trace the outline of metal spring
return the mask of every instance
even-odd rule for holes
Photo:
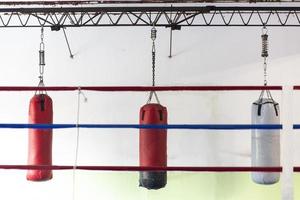
[[[151,30],[151,39],[154,41],[156,39],[157,33],[157,31],[154,26]]]
[[[263,34],[261,35],[262,41],[262,51],[261,56],[264,57],[268,57],[268,36],[267,34]]]

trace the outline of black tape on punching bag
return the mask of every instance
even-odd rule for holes
[[[52,129],[29,129],[28,157],[28,165],[52,165]],[[30,101],[29,112],[29,123],[36,124],[53,124],[53,115],[52,100],[48,95],[44,94],[39,94],[33,96]],[[27,180],[34,181],[44,181],[52,179],[52,170],[28,170],[27,175]]]
[[[140,166],[149,167],[167,167],[167,129],[140,129],[139,142],[139,153]],[[140,110],[140,124],[167,124],[167,108],[159,104],[145,104]],[[167,181],[167,172],[165,171],[160,172],[156,171],[145,171],[140,172],[139,185],[148,189],[158,189],[162,188],[166,185]]]

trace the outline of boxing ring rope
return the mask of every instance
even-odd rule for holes
[[[282,129],[282,124],[178,124],[156,125],[128,124],[28,124],[24,123],[20,124],[12,123],[0,123],[0,129],[10,128],[15,129],[60,129],[77,128],[118,129],[179,129],[212,130],[240,130],[263,129]],[[81,91],[118,92],[132,92],[155,91],[240,91],[247,90],[245,91],[266,90],[282,90],[282,86],[149,86],[79,86],[51,86],[45,87],[23,86],[0,86],[0,91]],[[175,171],[198,172],[282,172],[282,167],[252,167],[240,166],[236,167],[228,166],[224,166],[220,167],[216,166],[205,167],[179,166],[155,167],[131,166],[83,166],[47,165],[0,165],[0,169],[29,170],[29,169],[54,170],[83,170],[106,171]]]
[[[296,90],[300,90],[300,86],[294,86],[293,89]]]
[[[300,124],[294,124],[293,127],[293,129],[300,129]]]
[[[224,91],[229,90],[233,91],[240,90],[282,90],[282,86],[79,86],[75,87],[71,86],[48,86],[44,87],[26,86],[0,86],[0,91],[41,91],[39,90],[48,91],[73,91],[80,90],[93,91],[122,92],[155,91]]]
[[[300,167],[294,167],[293,170],[295,172],[300,172]]]
[[[25,128],[36,129],[59,129],[76,128],[109,129],[166,129],[192,129],[213,130],[240,130],[263,129],[282,129],[282,124],[173,124],[163,125],[129,124],[7,124],[1,123],[0,128],[27,129]]]
[[[219,167],[216,166],[204,167],[178,166],[156,167],[133,166],[76,166],[75,169],[79,170],[100,171],[174,171],[197,172],[282,172],[282,167],[244,167],[240,166],[236,167],[229,167],[225,166]],[[4,165],[0,165],[0,169],[5,169],[26,170],[30,169],[37,170],[35,169],[48,170],[74,170],[74,167],[75,166],[55,165]]]

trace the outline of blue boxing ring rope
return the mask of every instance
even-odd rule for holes
[[[56,129],[79,128],[103,129],[188,129],[211,130],[241,130],[262,129],[282,129],[282,124],[174,124],[162,125],[158,125],[126,124],[40,124],[6,123],[0,123],[0,129],[6,128],[17,129]],[[298,125],[297,128],[300,128],[300,125]]]

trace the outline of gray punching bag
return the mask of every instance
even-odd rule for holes
[[[269,129],[252,129],[252,153],[252,167],[271,167],[280,166],[280,130],[276,129],[271,130]],[[273,97],[263,98],[261,94],[261,98],[252,104],[252,124],[279,124],[280,122],[279,105],[271,98]],[[252,172],[252,179],[255,183],[262,184],[273,184],[279,181],[280,176],[279,172]],[[270,94],[268,90],[268,94]]]

